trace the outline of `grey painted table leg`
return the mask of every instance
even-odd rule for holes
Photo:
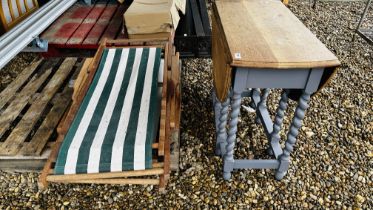
[[[277,148],[275,147],[279,147],[280,137],[279,133],[280,133],[282,127],[283,121],[288,104],[288,95],[289,91],[287,90],[283,90],[276,112],[276,116],[275,117],[273,126],[273,130],[270,136],[270,145],[268,149],[268,153],[271,155],[275,155],[278,159],[277,155],[279,155],[279,152],[281,148]]]
[[[225,151],[221,149],[225,147],[227,136],[226,124],[227,125],[229,107],[230,99],[229,97],[222,103],[217,99],[215,93],[214,95],[215,99],[215,103],[214,105],[216,122],[217,132],[217,138],[215,152],[216,155],[224,155]]]
[[[229,180],[231,177],[231,173],[233,169],[234,165],[234,157],[233,157],[236,138],[237,130],[237,126],[240,112],[241,100],[241,92],[234,90],[231,99],[231,109],[229,125],[228,135],[227,139],[226,152],[224,156],[224,172],[223,176],[225,180]]]
[[[283,153],[280,157],[280,165],[276,172],[275,176],[277,180],[281,180],[286,174],[290,164],[290,156],[294,146],[295,145],[297,136],[298,136],[299,130],[302,124],[302,120],[304,119],[306,110],[309,106],[308,103],[310,99],[310,93],[303,91],[303,92],[299,100],[298,105],[295,111],[293,119],[288,133],[286,142],[285,147],[283,151]]]
[[[257,112],[259,108],[267,108],[267,98],[270,92],[270,89],[268,88],[264,88],[266,89],[263,89],[259,104],[258,103]],[[261,122],[260,118],[257,113],[256,118],[256,123],[258,124],[262,123]]]
[[[214,113],[215,122],[215,126],[216,138],[218,135],[218,128],[219,124],[220,112],[222,105],[221,107],[221,103],[217,98],[215,90],[213,89],[211,94],[212,98]]]

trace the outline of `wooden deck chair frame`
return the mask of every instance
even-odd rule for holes
[[[39,8],[39,5],[37,0],[29,0],[28,2],[21,0],[16,0],[16,5],[13,5],[14,2],[8,1],[8,3],[6,6],[1,3],[0,4],[0,22],[1,20],[3,27],[2,25],[4,32],[8,31],[23,20],[28,17],[28,16]],[[4,9],[8,9],[10,21],[8,21]],[[14,10],[18,10],[18,16],[16,17],[15,18]],[[33,3],[33,7],[29,7],[28,3],[29,3]],[[24,13],[20,7],[24,7],[26,11]]]
[[[172,41],[172,36],[168,39],[126,40],[104,40],[100,46],[95,56],[86,60],[74,84],[74,91],[70,108],[65,114],[58,126],[57,130],[58,136],[56,141],[52,148],[52,151],[43,169],[39,178],[39,186],[42,190],[47,187],[49,182],[70,183],[112,184],[117,184],[121,185],[126,184],[159,185],[159,190],[164,191],[170,175],[170,138],[178,138],[180,122],[180,72],[179,53],[176,53]],[[64,138],[94,77],[96,70],[98,67],[104,48],[129,47],[145,47],[143,46],[159,47],[163,47],[164,63],[164,68],[162,92],[160,121],[158,142],[152,145],[153,150],[157,148],[158,159],[153,159],[153,168],[144,170],[87,174],[59,175],[54,175],[54,164],[57,158],[58,152]],[[150,176],[151,178],[145,177]]]

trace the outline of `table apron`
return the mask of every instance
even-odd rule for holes
[[[242,68],[236,68],[235,71],[234,82],[233,84],[234,90],[242,91],[248,88],[270,88],[293,89],[309,89],[308,91],[312,92],[316,91],[320,82],[323,72],[323,68],[305,69],[264,69]]]

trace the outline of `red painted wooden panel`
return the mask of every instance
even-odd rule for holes
[[[117,10],[118,5],[116,5],[108,4],[104,11],[96,23],[83,42],[82,45],[86,45],[83,47],[92,48],[96,48],[98,47],[101,36],[107,27],[116,10]]]
[[[49,45],[64,45],[69,39],[87,16],[93,8],[93,6],[82,5],[80,4],[75,4],[72,8],[67,11],[68,15],[65,15],[58,20],[57,23],[53,24],[50,28],[51,32],[51,34],[47,36],[46,40],[47,39],[49,43]]]
[[[66,19],[69,19],[75,12],[77,10],[80,8],[78,5],[73,5],[73,6],[60,16],[46,31],[45,30],[41,36],[44,39],[50,40],[55,34],[61,27],[63,25],[67,22]]]
[[[123,26],[123,15],[126,10],[127,10],[128,6],[122,5],[120,5],[117,10],[113,18],[110,22],[108,26],[105,31],[100,40],[100,43],[104,38],[111,39],[116,39],[118,33],[119,33]]]
[[[105,4],[96,4],[82,23],[76,30],[69,39],[66,44],[69,45],[80,45],[94,26],[104,10],[106,6]]]

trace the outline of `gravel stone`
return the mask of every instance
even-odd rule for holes
[[[292,162],[287,176],[281,181],[274,180],[274,170],[236,170],[231,181],[224,181],[222,177],[222,160],[214,155],[215,133],[211,96],[212,82],[212,59],[183,59],[182,76],[182,120],[181,125],[180,172],[172,174],[165,194],[159,194],[156,187],[95,185],[52,184],[45,191],[39,191],[37,185],[38,173],[0,172],[0,209],[57,209],[106,209],[173,208],[177,209],[202,208],[227,209],[373,209],[373,99],[373,47],[357,35],[353,41],[355,27],[364,8],[364,2],[318,2],[316,9],[312,9],[310,1],[291,1],[289,7],[295,14],[340,60],[342,65],[329,85],[313,97],[292,156]],[[235,158],[267,158],[265,151],[268,142],[261,127],[255,123],[255,115],[242,109],[241,113]],[[275,89],[268,99],[269,113],[274,114],[279,96],[279,91]],[[6,74],[12,79],[18,73],[0,73],[1,84],[9,84]],[[285,118],[284,122],[287,129],[293,114]],[[295,108],[295,103],[290,101],[288,113]],[[244,104],[248,106],[249,101],[245,99]],[[286,137],[287,130],[280,135]]]

